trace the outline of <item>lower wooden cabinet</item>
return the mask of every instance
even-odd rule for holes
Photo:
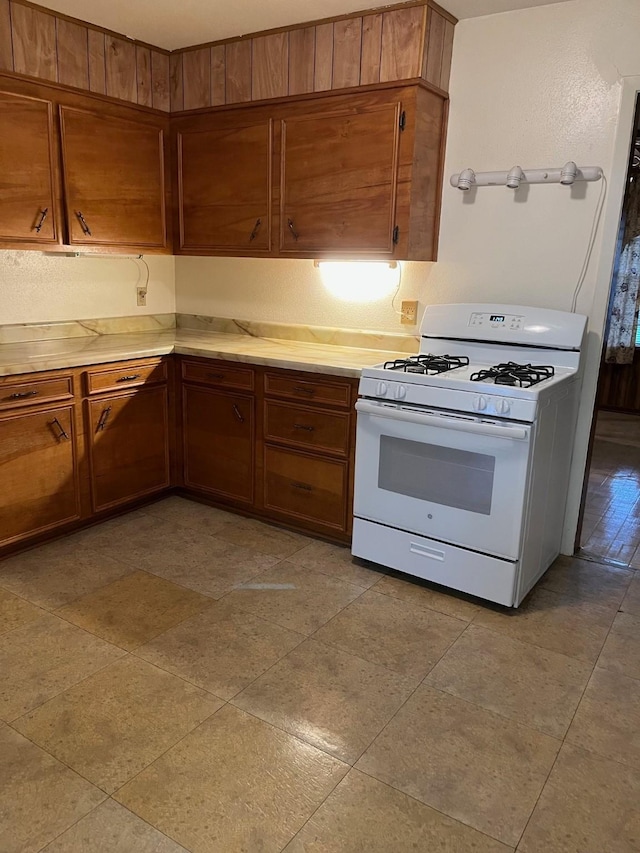
[[[0,544],[7,545],[80,518],[78,459],[73,405],[25,410],[0,417],[0,466],[2,487],[0,491]]]
[[[128,393],[102,397],[87,401],[87,440],[89,451],[91,487],[93,511],[98,512],[166,488],[170,485],[168,429],[168,395],[166,386],[137,389]]]
[[[210,493],[217,497],[252,505],[254,496],[254,458],[255,454],[254,401],[251,397],[213,388],[201,388],[185,385],[183,391],[184,481],[186,487]]]

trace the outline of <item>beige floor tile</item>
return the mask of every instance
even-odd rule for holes
[[[555,759],[560,741],[501,717],[470,703],[423,685],[417,690],[358,762],[358,768],[435,808],[507,844],[515,846],[524,828]]]
[[[616,613],[610,608],[582,601],[538,587],[525,600],[518,609],[484,608],[475,619],[474,623],[519,640],[592,663],[597,659]]]
[[[236,611],[223,601],[214,603],[208,610],[178,625],[136,651],[138,656],[195,684],[226,700],[232,698],[304,639],[302,635],[248,613]]]
[[[456,821],[388,786],[355,770],[351,770],[298,834],[285,849],[284,853],[407,853],[411,851],[441,851],[449,853],[507,853],[513,849]]]
[[[183,847],[167,837],[113,800],[107,800],[89,814],[47,846],[42,853],[188,853]]]
[[[622,612],[617,614],[598,661],[598,666],[633,678],[640,679],[640,617],[627,613]]]
[[[354,763],[415,688],[417,681],[313,640],[307,640],[278,663],[234,699],[233,704],[285,730],[349,763]]]
[[[286,562],[254,578],[251,582],[239,586],[224,599],[231,605],[249,612],[300,633],[309,634],[315,631],[362,593],[364,588]]]
[[[118,527],[118,538],[116,542],[111,532],[105,538],[96,537],[91,546],[109,554],[116,552],[119,559],[136,569],[145,570],[179,584],[216,598],[233,588],[234,584],[246,581],[278,562],[278,558],[244,547],[225,542],[216,537],[149,515],[140,515]]]
[[[127,650],[134,649],[189,617],[212,605],[212,599],[194,591],[177,585],[154,575],[139,571],[118,580],[56,611],[57,615]]]
[[[10,721],[35,708],[100,669],[116,661],[124,654],[122,650],[46,612],[40,619],[0,636],[0,718]]]
[[[379,581],[383,574],[382,567],[378,567],[373,564],[363,565],[364,561],[356,562],[357,558],[353,558],[349,547],[337,545],[316,540],[294,553],[288,560],[293,563],[337,578],[355,584],[364,588],[368,588]]]
[[[1,588],[0,589],[0,634],[2,634],[27,624],[44,615],[44,611],[25,600]]]
[[[540,587],[568,596],[572,596],[582,601],[592,602],[601,606],[611,606],[617,610],[631,581],[633,572],[625,569],[560,555],[540,581]]]
[[[242,546],[282,559],[286,558],[308,545],[311,540],[307,537],[254,519],[237,517],[234,521],[226,524],[217,531],[217,537],[225,541]]]
[[[466,622],[369,590],[340,612],[314,635],[315,639],[342,649],[364,659],[387,667],[395,671],[421,679],[426,675],[467,626]]]
[[[591,673],[591,665],[575,659],[528,644],[517,641],[472,624],[444,656],[427,677],[426,683],[508,718],[533,727],[553,736],[561,738],[565,735]]]
[[[399,599],[419,606],[438,611],[445,614],[468,622],[473,619],[480,609],[480,604],[457,593],[419,580],[402,577],[395,574],[390,574],[381,578],[375,586],[375,591],[395,597]]]
[[[195,853],[278,853],[302,826],[343,776],[348,767],[329,755],[228,705],[204,723],[117,793],[116,798],[133,811]]]
[[[636,572],[620,607],[623,612],[630,613],[637,616],[640,616],[640,572]]]
[[[623,675],[596,667],[574,718],[566,739],[577,746],[640,770],[640,681]]]
[[[565,744],[562,749],[518,848],[519,853],[637,853],[640,846],[640,772]]]
[[[105,798],[105,794],[70,770],[38,747],[7,726],[0,724],[0,847],[4,853],[34,853],[89,812]]]
[[[0,586],[42,607],[53,610],[107,584],[132,571],[131,567],[116,559],[116,549],[111,556],[98,553],[79,543],[76,535],[47,544],[7,559],[0,564]]]
[[[163,520],[207,534],[214,534],[226,524],[238,520],[239,516],[233,513],[229,512],[177,496],[172,496],[144,507],[142,511],[146,514]]]
[[[143,661],[128,656],[122,660],[94,675],[14,723],[16,728],[79,773],[109,793],[113,792],[220,707],[222,702],[201,690]]]

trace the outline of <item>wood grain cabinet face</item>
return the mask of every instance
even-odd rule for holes
[[[70,245],[82,245],[162,248],[167,245],[165,214],[164,147],[162,128],[149,123],[62,106],[60,113],[66,210]]]
[[[195,129],[179,131],[177,135],[180,248],[186,250],[237,251],[258,254],[269,251],[271,247],[271,193],[272,120],[263,120],[253,124],[213,129]]]
[[[359,105],[350,109],[343,100],[334,106],[328,104],[322,108],[307,107],[308,112],[284,118],[281,124],[280,252],[313,255],[329,252],[393,255],[394,248],[395,207],[401,110],[401,103]]]
[[[2,485],[0,492],[0,544],[5,545],[80,518],[78,467],[73,406],[60,406],[5,415],[0,420],[0,466]]]
[[[86,400],[87,414],[87,436],[89,448],[93,509],[97,512],[167,488],[170,483],[168,417],[168,394],[166,386],[139,389],[128,393]]]
[[[254,401],[252,397],[221,390],[194,387],[186,384],[183,388],[184,473],[185,486],[210,493],[215,496],[247,504],[253,503],[254,489],[254,452],[255,448]]]
[[[57,242],[57,201],[54,188],[55,182],[53,127],[53,106],[51,102],[0,91],[0,240],[7,241],[49,244]]]

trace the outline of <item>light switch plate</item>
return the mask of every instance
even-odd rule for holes
[[[410,325],[416,325],[418,308],[418,302],[406,300],[401,302],[401,324]]]

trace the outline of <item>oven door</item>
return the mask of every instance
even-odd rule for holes
[[[356,405],[358,416],[357,425],[354,514],[358,517],[507,559],[518,559],[523,525],[533,425],[396,405],[359,399]]]

